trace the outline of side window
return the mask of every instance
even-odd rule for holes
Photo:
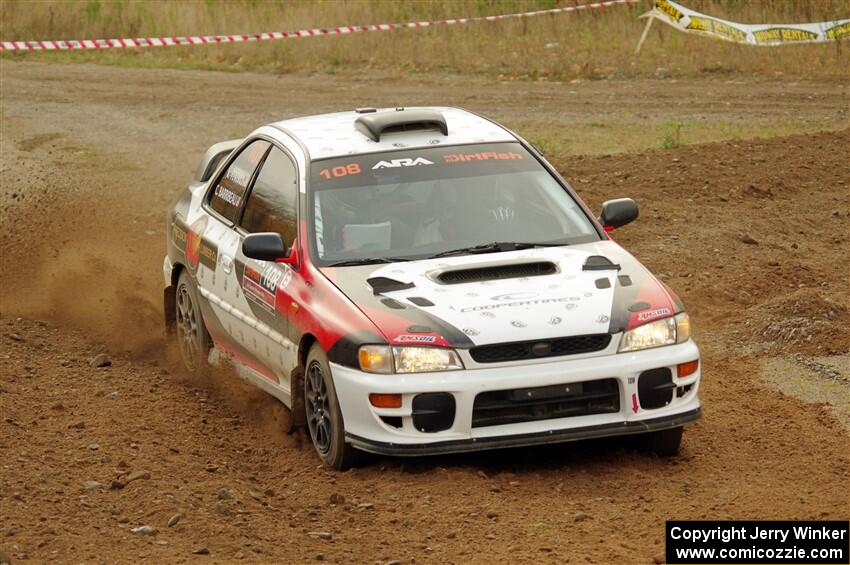
[[[265,232],[273,232],[280,233],[286,244],[291,246],[296,236],[297,181],[295,165],[285,153],[273,147],[265,161],[250,192],[241,223],[242,228],[250,233]]]
[[[254,171],[268,148],[270,144],[266,141],[258,140],[246,146],[218,180],[209,198],[209,204],[213,210],[232,222],[237,218],[246,190]]]

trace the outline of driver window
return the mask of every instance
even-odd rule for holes
[[[258,140],[245,147],[239,155],[228,167],[224,173],[218,180],[209,198],[209,204],[212,209],[231,222],[234,222],[238,215],[250,180],[257,166],[266,152],[270,144],[266,141]]]
[[[282,151],[273,147],[265,161],[250,192],[241,221],[241,227],[249,233],[268,232],[275,232],[280,234],[287,245],[291,246],[295,240],[297,229],[297,181],[296,168],[290,158]]]

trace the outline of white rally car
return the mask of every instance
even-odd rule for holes
[[[213,349],[230,358],[247,378],[288,405],[306,425],[321,460],[337,469],[349,466],[360,451],[394,455],[435,454],[550,443],[625,434],[642,434],[659,454],[677,453],[683,425],[700,418],[700,359],[682,303],[672,291],[608,236],[608,232],[637,218],[638,208],[630,198],[607,201],[597,219],[547,161],[526,141],[483,116],[453,108],[369,109],[292,119],[263,126],[243,140],[215,144],[202,159],[196,180],[180,193],[170,208],[164,274],[166,319],[190,371],[202,372]]]

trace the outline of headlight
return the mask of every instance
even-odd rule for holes
[[[358,354],[359,363],[362,370],[367,372],[388,374],[393,372],[393,361],[391,348],[389,346],[375,345],[367,345],[360,347]]]
[[[454,370],[462,369],[463,365],[457,353],[453,349],[418,347],[392,347],[395,361],[395,370],[399,373],[409,373]]]
[[[675,316],[677,323],[677,336],[676,343],[682,343],[691,338],[691,332],[689,316],[684,312]]]
[[[689,317],[685,312],[678,315],[642,325],[627,331],[623,334],[618,351],[623,352],[634,351],[685,342],[690,338],[690,328]]]
[[[444,348],[370,345],[360,347],[358,356],[361,369],[367,372],[388,374],[393,373],[412,373],[456,370],[463,369],[463,365],[458,355],[454,350]]]

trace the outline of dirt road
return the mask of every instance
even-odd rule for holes
[[[781,120],[802,117],[813,121],[846,120],[846,88],[827,84],[664,82],[557,84],[492,84],[449,77],[393,79],[379,86],[352,76],[289,77],[2,63],[0,107],[0,535],[0,553],[16,561],[199,562],[324,560],[343,563],[454,562],[651,563],[662,551],[665,518],[842,519],[848,517],[848,436],[828,405],[785,396],[760,374],[765,361],[793,357],[803,364],[846,354],[850,336],[847,302],[848,188],[848,130],[755,141],[737,141],[610,156],[553,155],[551,159],[595,209],[605,199],[628,195],[642,203],[642,218],[616,237],[680,293],[690,311],[703,352],[705,419],[686,432],[683,454],[675,460],[656,459],[619,440],[411,461],[385,458],[342,475],[324,469],[297,434],[286,434],[287,415],[273,401],[226,373],[204,382],[192,382],[173,370],[161,337],[160,275],[165,207],[177,188],[188,179],[203,147],[217,140],[245,134],[256,124],[292,115],[364,105],[456,104],[483,111],[508,124],[530,122],[568,128],[572,120],[610,123],[628,111],[649,121],[673,119]],[[847,364],[816,377],[830,380],[830,401],[847,402]],[[102,351],[111,355],[111,367],[91,368],[88,360]],[[131,532],[142,525],[154,528],[154,536]]]

